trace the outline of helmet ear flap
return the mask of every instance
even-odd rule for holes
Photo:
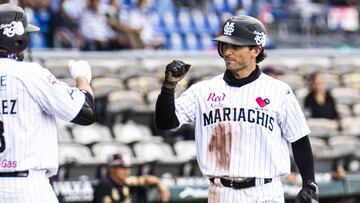
[[[217,48],[218,52],[219,55],[223,58],[224,58],[223,49],[223,47],[224,43],[219,41],[218,44]]]

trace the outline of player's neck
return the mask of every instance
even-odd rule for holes
[[[240,79],[237,79],[233,73],[229,70],[226,71],[223,77],[224,81],[230,86],[236,87],[240,87],[249,83],[255,80],[259,77],[261,73],[260,69],[256,66],[255,65],[255,69],[250,72],[247,76]]]
[[[111,173],[109,173],[110,178],[117,184],[119,185],[123,185],[124,183],[124,181],[122,179]]]
[[[22,61],[24,57],[23,53],[12,53],[6,50],[0,49],[0,58],[4,58],[13,59],[18,61]]]

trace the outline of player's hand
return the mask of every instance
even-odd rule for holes
[[[71,76],[75,79],[78,77],[85,77],[90,84],[92,77],[92,75],[91,68],[88,62],[83,60],[77,60],[79,61],[71,60],[69,62],[69,69]]]
[[[295,203],[317,203],[319,202],[318,191],[318,187],[316,183],[312,181],[307,182],[309,183],[304,184],[302,188],[296,197]]]
[[[165,79],[163,85],[165,87],[169,89],[175,89],[177,82],[184,78],[184,77],[189,70],[191,65],[189,64],[184,63],[183,61],[177,60],[173,60],[171,63],[166,66],[165,75]]]

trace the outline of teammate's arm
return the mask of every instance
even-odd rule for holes
[[[92,124],[95,120],[95,113],[94,94],[92,89],[90,85],[91,77],[91,68],[89,64],[85,61],[71,61],[73,60],[69,61],[69,68],[71,75],[76,81],[76,87],[81,90],[82,90],[85,95],[85,100],[83,105],[79,112],[71,122],[81,125],[88,125]]]
[[[294,159],[298,168],[303,181],[302,188],[298,195],[297,194],[296,202],[316,202],[314,200],[318,201],[318,188],[316,182],[315,184],[314,165],[313,154],[308,136],[306,136],[292,143],[292,147]]]
[[[178,60],[174,60],[169,64],[166,67],[164,80],[160,95],[159,95],[156,103],[155,114],[155,124],[159,129],[168,130],[179,126],[179,122],[175,113],[175,107],[174,94],[176,86],[179,81],[184,78],[185,74],[189,71],[191,65],[190,65]]]
[[[151,175],[143,175],[138,178],[139,180],[139,184],[143,186],[156,186],[159,192],[162,202],[168,202],[170,197],[170,192],[167,186],[162,183],[158,177]]]

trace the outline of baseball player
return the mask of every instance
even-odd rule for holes
[[[70,87],[56,79],[48,70],[36,63],[23,62],[24,50],[29,46],[29,33],[39,31],[38,27],[28,24],[23,9],[15,5],[9,4],[0,4],[0,11],[0,139],[0,202],[7,203],[54,203],[59,202],[49,182],[49,178],[57,173],[58,165],[58,158],[57,135],[55,117],[82,125],[90,125],[94,120],[94,109],[93,92],[89,84],[91,77],[91,69],[87,61],[71,61],[69,67],[71,75],[76,81],[78,87]]]
[[[290,159],[288,143],[291,143],[293,153],[303,181],[302,188],[297,197],[297,202],[318,202],[318,190],[315,182],[313,156],[308,136],[310,132],[303,113],[291,89],[288,85],[261,72],[258,65],[265,58],[264,47],[267,35],[264,25],[258,20],[250,16],[241,15],[232,17],[225,22],[221,35],[215,38],[218,43],[218,53],[224,59],[226,70],[223,74],[215,76],[211,79],[199,82],[191,86],[174,100],[174,92],[176,85],[188,72],[190,65],[178,60],[174,60],[166,66],[165,76],[161,92],[156,103],[155,122],[159,129],[178,129],[181,125],[191,122],[195,122],[195,138],[197,149],[197,160],[202,173],[209,178],[210,182],[208,197],[208,202],[267,203],[284,203],[284,195],[281,178],[290,173]]]
[[[94,190],[94,196],[93,203],[123,203],[138,202],[142,202],[139,194],[141,194],[140,188],[148,186],[157,188],[161,202],[168,202],[170,197],[170,193],[167,187],[162,183],[160,179],[155,176],[151,175],[131,176],[131,159],[129,155],[124,153],[115,153],[109,158],[107,166],[107,172],[106,176],[102,177],[99,181]]]

